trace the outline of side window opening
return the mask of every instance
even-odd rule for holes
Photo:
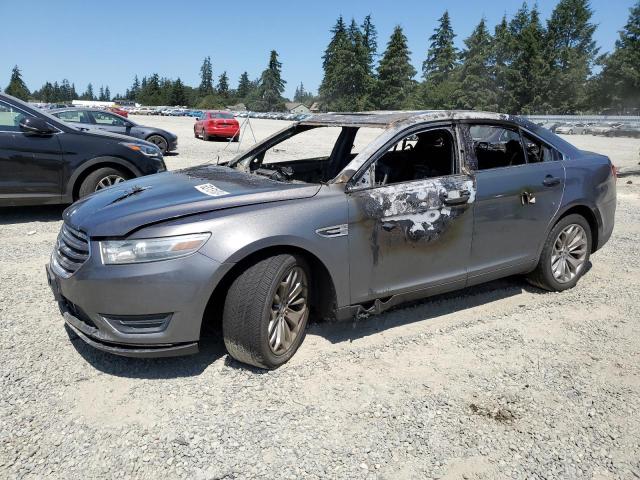
[[[549,147],[545,144],[529,135],[527,133],[523,133],[523,138],[527,155],[527,159],[528,163],[536,163],[557,160],[559,157],[555,150]]]
[[[19,125],[20,121],[24,118],[31,115],[26,114],[21,111],[16,109],[11,105],[0,102],[0,131],[20,131]]]
[[[394,144],[383,156],[378,159],[370,170],[372,174],[372,185],[380,186],[452,175],[455,171],[454,140],[453,136],[448,129],[434,129],[409,135]]]
[[[469,129],[471,135],[478,164],[478,170],[482,170],[521,165],[526,164],[526,157],[523,148],[519,132],[515,129],[501,126],[489,125],[471,125]]]

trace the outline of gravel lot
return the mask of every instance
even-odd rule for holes
[[[289,364],[272,373],[249,369],[229,359],[219,338],[208,339],[197,356],[156,360],[125,359],[97,352],[67,334],[46,282],[44,268],[59,228],[61,207],[0,209],[0,478],[188,478],[192,479],[271,478],[487,479],[498,478],[640,478],[640,208],[640,176],[619,179],[617,226],[610,242],[592,257],[592,267],[575,289],[561,294],[540,292],[517,277],[434,298],[355,323],[313,324],[303,346]],[[214,159],[227,144],[193,139],[191,118],[140,117],[135,120],[170,129],[179,135],[179,153],[166,158],[170,169]],[[637,165],[640,140],[568,136],[577,146],[607,153],[620,166]],[[285,121],[251,120],[258,138],[281,128]]]

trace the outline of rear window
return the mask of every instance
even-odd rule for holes
[[[233,119],[234,118],[233,114],[225,112],[211,112],[211,118],[229,119]]]

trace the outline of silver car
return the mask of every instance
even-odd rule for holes
[[[264,368],[274,368],[286,362],[301,345],[309,319],[347,319],[357,315],[379,314],[399,303],[475,285],[509,275],[526,274],[532,283],[547,290],[560,291],[573,287],[588,268],[590,255],[605,244],[613,231],[616,200],[615,171],[607,157],[579,150],[547,130],[519,118],[493,113],[429,111],[317,115],[289,126],[228,163],[164,173],[119,184],[78,201],[64,212],[64,223],[47,269],[49,282],[69,328],[92,346],[115,354],[133,356],[166,356],[197,352],[203,326],[221,321],[225,346],[235,359]]]

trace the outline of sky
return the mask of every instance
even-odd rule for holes
[[[154,73],[174,79],[179,76],[186,85],[198,86],[199,70],[204,56],[211,56],[215,77],[226,70],[234,89],[242,72],[247,70],[251,79],[257,78],[267,65],[270,49],[278,52],[286,85],[285,96],[292,98],[296,87],[302,81],[306,89],[316,93],[322,78],[321,58],[330,38],[330,30],[339,15],[343,15],[348,23],[352,17],[359,23],[370,13],[378,30],[378,50],[381,55],[396,24],[401,25],[408,39],[414,66],[419,72],[428,47],[428,40],[444,10],[449,9],[458,48],[484,15],[492,30],[505,13],[509,19],[522,4],[522,0],[481,1],[467,0],[422,1],[398,0],[321,0],[317,1],[299,0],[236,0],[228,2],[193,2],[161,0],[148,1],[72,0],[53,2],[49,0],[12,1],[0,0],[0,88],[7,85],[12,67],[18,64],[29,89],[39,89],[45,81],[69,79],[81,94],[90,81],[96,92],[101,85],[109,86],[112,94],[123,93],[131,84],[136,74],[140,77]],[[591,0],[597,30],[594,37],[602,52],[611,50],[635,0]],[[556,0],[537,0],[542,17],[546,20],[556,4]]]

